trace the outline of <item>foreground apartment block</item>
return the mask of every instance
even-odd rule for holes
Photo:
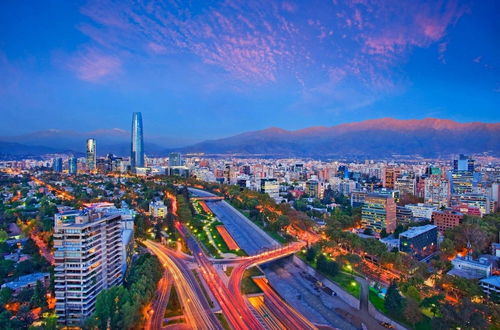
[[[78,326],[89,316],[94,312],[96,298],[100,291],[121,283],[124,274],[123,259],[123,252],[125,247],[122,241],[122,214],[105,209],[86,208],[82,210],[69,210],[55,215],[54,239],[55,255],[55,280],[56,314],[60,324],[68,326]]]

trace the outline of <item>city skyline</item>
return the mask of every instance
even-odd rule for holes
[[[456,1],[432,2],[399,1],[383,6],[382,1],[308,5],[302,1],[269,2],[261,5],[240,3],[231,1],[189,5],[180,10],[175,6],[118,5],[114,3],[91,1],[41,8],[42,4],[2,4],[0,52],[1,91],[4,102],[0,107],[4,120],[0,127],[5,136],[53,128],[86,131],[128,126],[128,113],[140,107],[150,134],[168,139],[187,139],[185,129],[189,127],[191,142],[232,134],[275,126],[292,129],[321,125],[327,126],[372,118],[393,117],[403,119],[431,117],[447,118],[463,122],[475,121],[498,122],[498,43],[494,42],[498,26],[493,13],[498,11],[498,3],[491,1],[478,2]],[[153,17],[169,17],[166,22]],[[117,123],[110,128],[103,123]],[[41,30],[34,29],[37,25],[46,27]]]
[[[0,0],[0,329],[161,330],[165,329],[268,330],[500,329],[500,42],[499,0],[208,0],[76,0],[18,1]]]

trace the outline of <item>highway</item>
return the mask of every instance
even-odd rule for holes
[[[291,263],[287,262],[269,263],[264,270],[272,286],[289,304],[291,311],[278,310],[275,304],[279,304],[277,299],[271,299],[273,292],[268,291],[268,299],[264,301],[269,310],[278,314],[285,312],[285,319],[289,318],[291,322],[303,322],[299,316],[307,319],[310,327],[311,321],[317,324],[326,324],[343,329],[354,329],[354,326],[332,311],[331,306],[339,306],[346,307],[346,304],[337,297],[316,297],[316,293],[295,269]],[[206,202],[215,215],[222,221],[239,246],[246,251],[252,251],[248,254],[255,254],[262,250],[262,246],[270,249],[277,244],[274,240],[239,212],[225,202]],[[213,194],[195,189],[190,189],[191,193],[201,196],[209,196]],[[239,282],[233,279],[229,286],[233,293],[239,288]],[[367,325],[378,324],[368,315],[363,315]],[[231,275],[241,276],[235,267]],[[306,324],[297,329],[307,328]]]
[[[145,326],[145,330],[148,330],[163,329],[164,313],[168,304],[170,293],[171,286],[173,282],[172,276],[169,271],[165,270],[163,276],[158,283],[156,294],[156,298],[153,307],[153,313],[152,317],[148,318]]]
[[[215,215],[224,225],[232,237],[245,252],[250,255],[258,254],[263,251],[276,248],[280,246],[280,244],[270,237],[260,228],[225,201],[206,201],[207,205]],[[193,194],[201,197],[216,196],[208,192],[199,189],[189,188],[189,191]]]
[[[147,240],[143,242],[149,250],[158,257],[163,266],[172,274],[175,286],[181,303],[186,321],[189,326],[194,329],[223,329],[218,320],[212,312],[197,281],[189,268],[182,261],[177,258],[175,251],[170,250],[159,243]],[[165,311],[157,311],[162,314]]]
[[[246,304],[245,298],[242,295],[240,289],[241,282],[245,270],[257,264],[268,262],[296,252],[303,248],[305,243],[301,243],[297,242],[275,250],[268,251],[252,257],[247,258],[234,268],[231,274],[228,286],[235,302],[240,305]],[[273,295],[273,292],[267,292],[267,297],[270,304],[266,301],[265,302],[269,309],[277,312],[275,314],[281,322],[287,326],[286,329],[315,329],[316,327],[309,322],[300,314],[280,299],[275,299],[277,295]]]
[[[317,327],[307,320],[303,315],[298,312],[284,301],[268,283],[268,281],[264,278],[258,278],[254,280],[264,293],[265,298],[264,301],[266,305],[271,310],[273,314],[277,316],[280,321],[284,324],[287,329],[317,329]]]
[[[262,325],[257,319],[248,306],[240,292],[235,295],[228,289],[212,264],[196,240],[190,235],[185,227],[177,221],[176,226],[178,230],[184,238],[189,248],[195,257],[196,261],[200,267],[203,276],[212,293],[217,300],[229,324],[235,329],[242,329],[255,330],[264,329]]]

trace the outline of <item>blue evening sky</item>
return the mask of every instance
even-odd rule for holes
[[[117,128],[130,130],[132,111],[142,111],[146,136],[164,137],[167,145],[172,138],[189,142],[275,126],[292,129],[323,125],[330,126],[342,123],[384,117],[407,119],[430,117],[451,119],[463,122],[475,121],[498,122],[500,117],[500,2],[494,0],[472,1],[361,0],[211,1],[27,1],[4,0],[0,4],[0,136],[21,134],[48,129],[64,129],[82,131]]]

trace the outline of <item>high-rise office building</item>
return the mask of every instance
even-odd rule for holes
[[[59,324],[69,326],[78,326],[95,311],[96,296],[104,289],[120,284],[123,278],[123,257],[124,245],[122,241],[122,227],[121,214],[114,212],[107,212],[100,210],[93,210],[88,208],[83,210],[70,210],[55,215],[54,237],[55,259],[55,281],[56,313]]]
[[[72,157],[68,159],[68,173],[73,175],[77,174],[77,159],[76,157]]]
[[[439,207],[443,206],[448,207],[450,200],[450,187],[449,180],[445,179],[440,175],[431,175],[424,179],[424,202],[430,204],[435,205]]]
[[[87,170],[92,171],[96,169],[96,159],[97,161],[96,154],[96,140],[92,138],[88,138],[90,139],[87,139],[86,147],[87,151]]]
[[[474,165],[475,161],[471,158],[468,156],[461,154],[460,153],[459,159],[454,160],[453,163],[453,169],[455,172],[462,171],[470,172],[470,173],[474,172]]]
[[[365,199],[362,209],[362,220],[361,220],[363,228],[371,229],[374,232],[380,233],[384,228],[388,234],[392,232],[396,229],[396,204],[394,199],[391,195],[369,194]]]
[[[469,157],[464,155],[460,155],[459,159],[453,160],[453,170],[449,174],[450,179],[451,183],[451,191],[455,194],[459,194],[472,193],[473,189],[477,182],[479,173],[475,173],[474,163],[475,161]]]
[[[182,158],[180,153],[179,153],[174,152],[169,154],[169,166],[182,166]]]
[[[401,169],[396,167],[391,166],[387,166],[389,167],[384,168],[383,175],[383,186],[388,189],[394,189],[395,187],[396,178],[401,174]]]
[[[63,162],[62,158],[55,158],[53,161],[53,171],[58,173],[62,172],[63,166]]]
[[[144,159],[144,150],[143,131],[142,116],[141,112],[134,112],[133,115],[132,125],[131,144],[131,158],[130,162],[132,171],[137,167],[144,167],[145,164]]]
[[[395,181],[394,184],[394,189],[399,191],[401,195],[401,196],[406,195],[416,195],[416,179],[415,175],[412,173],[410,174],[401,174],[397,176]]]

